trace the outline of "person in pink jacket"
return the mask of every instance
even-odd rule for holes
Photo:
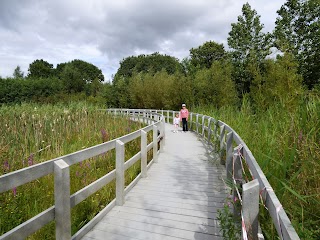
[[[184,132],[188,131],[188,127],[187,120],[188,122],[189,112],[187,108],[186,109],[186,104],[182,104],[182,109],[180,111],[180,121],[182,121],[182,125],[183,129]]]

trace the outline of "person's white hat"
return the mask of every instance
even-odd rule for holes
[[[182,104],[182,107],[185,107],[186,105],[187,104]]]

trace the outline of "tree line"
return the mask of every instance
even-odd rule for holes
[[[155,53],[148,55],[130,56],[125,58],[120,62],[120,66],[111,83],[105,83],[102,71],[92,64],[77,59],[67,63],[58,64],[56,68],[51,64],[43,60],[36,60],[29,65],[28,74],[25,78],[18,65],[11,78],[0,79],[0,103],[5,103],[27,101],[45,101],[54,102],[72,96],[86,98],[103,103],[111,107],[160,108],[177,108],[183,101],[194,106],[206,104],[212,104],[218,108],[228,105],[239,105],[244,96],[248,96],[258,108],[264,108],[276,101],[293,104],[305,90],[319,90],[320,72],[320,27],[319,17],[320,5],[318,0],[303,1],[299,0],[287,0],[277,12],[278,14],[274,31],[270,33],[263,32],[264,25],[260,21],[260,17],[254,9],[247,3],[243,5],[242,12],[236,23],[232,23],[227,41],[230,50],[226,51],[223,45],[212,40],[190,50],[189,56],[180,61],[176,57]],[[279,52],[276,58],[269,58],[272,49]]]

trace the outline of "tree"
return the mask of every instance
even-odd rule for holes
[[[247,3],[242,6],[242,16],[238,16],[238,23],[231,23],[232,29],[229,33],[228,44],[232,49],[233,56],[237,61],[244,62],[249,58],[253,58],[260,62],[265,59],[266,56],[270,54],[270,50],[271,36],[269,33],[266,34],[262,32],[264,25],[260,23],[260,17],[255,10],[252,10],[250,5]]]
[[[163,69],[165,69],[168,74],[173,74],[177,71],[182,72],[182,67],[178,59],[174,58],[174,57],[157,53],[152,53],[154,54],[148,55],[130,56],[124,59],[120,62],[120,66],[115,76],[114,80],[115,82],[122,77],[127,78],[132,76],[134,72],[139,73],[141,72],[155,74]]]
[[[197,48],[194,48],[190,49],[190,51],[191,63],[195,66],[200,66],[200,68],[210,68],[213,62],[221,59],[225,57],[226,53],[223,44],[219,44],[213,41],[210,41],[205,43]]]
[[[64,68],[61,74],[61,79],[64,85],[65,90],[69,93],[74,93],[83,91],[86,83],[81,74],[76,67],[70,64],[67,64]]]
[[[82,76],[86,83],[90,83],[94,81],[95,80],[102,82],[104,81],[104,75],[103,75],[101,70],[94,65],[93,64],[80,60],[76,59],[72,61],[69,63],[79,70],[79,72]]]
[[[235,105],[237,101],[237,95],[234,82],[233,82],[231,77],[232,69],[232,65],[229,61],[221,60],[219,61],[215,61],[209,69],[205,68],[198,71],[195,76],[194,86],[195,92],[195,97],[198,105],[204,105],[209,104],[218,108],[225,106]]]
[[[59,76],[60,76],[64,69],[67,65],[71,65],[72,67],[77,69],[83,80],[87,83],[91,83],[95,80],[99,80],[97,81],[102,82],[104,81],[104,76],[99,68],[92,64],[84,61],[83,60],[75,59],[70,62],[58,64],[56,70],[56,75]]]
[[[24,74],[21,70],[20,66],[18,65],[15,69],[13,73],[13,78],[18,79],[23,79],[24,78]]]
[[[304,1],[300,0],[288,0],[277,12],[279,16],[276,21],[276,25],[274,33],[275,39],[274,43],[277,48],[283,52],[292,53],[299,62],[299,73],[303,74],[304,83],[310,90],[315,85],[320,83],[320,21],[319,15],[320,9],[320,0],[314,0]]]
[[[263,33],[262,30],[264,26],[260,22],[260,17],[255,10],[252,9],[248,2],[242,6],[242,16],[238,16],[238,23],[232,23],[232,29],[229,33],[228,44],[232,50],[231,54],[234,66],[236,70],[235,75],[235,79],[237,86],[239,94],[251,91],[250,90],[250,85],[253,77],[247,69],[246,69],[249,64],[253,62],[260,65],[266,56],[270,54],[271,38],[271,34],[267,33],[268,34]]]
[[[303,92],[301,75],[298,74],[298,64],[294,59],[292,54],[286,53],[281,57],[276,60],[272,59],[265,60],[265,72],[260,72],[257,69],[250,94],[257,110],[262,111],[275,104],[279,104],[285,109],[291,110],[300,105],[298,102]]]
[[[39,60],[37,59],[29,65],[29,70],[28,68],[29,73],[28,74],[28,78],[47,78],[54,75],[53,65],[42,59]]]

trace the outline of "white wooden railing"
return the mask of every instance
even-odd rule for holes
[[[202,136],[207,142],[208,146],[212,147],[219,152],[221,160],[226,159],[220,163],[226,164],[227,180],[236,183],[244,183],[242,159],[247,166],[252,176],[253,180],[242,185],[242,209],[240,213],[235,209],[234,214],[239,214],[242,220],[242,235],[243,239],[263,239],[263,236],[259,230],[258,218],[259,212],[259,196],[271,217],[280,239],[289,240],[293,240],[300,239],[292,225],[280,202],[271,186],[249,148],[237,133],[237,132],[225,123],[221,121],[205,115],[196,113],[190,113],[189,122],[190,129]],[[170,123],[177,112],[177,111],[162,111],[155,111],[160,112],[167,117],[167,122]],[[238,196],[235,185],[233,191],[233,197]]]
[[[121,114],[127,114],[132,120],[145,122],[147,126],[141,129],[113,140],[73,153],[6,174],[0,177],[0,194],[7,191],[40,178],[49,174],[54,174],[54,197],[55,205],[49,208],[1,236],[0,239],[24,239],[50,222],[55,220],[56,230],[56,239],[79,239],[85,235],[98,221],[116,205],[123,205],[125,194],[136,184],[139,179],[147,176],[147,170],[153,162],[157,162],[158,154],[163,149],[164,141],[161,141],[164,137],[164,117],[160,114],[143,111],[115,111],[109,110],[110,113]],[[109,151],[113,149],[116,149],[116,168],[99,179],[86,186],[70,196],[70,166]],[[115,179],[116,181],[116,198],[112,201],[97,215],[87,224],[71,237],[71,208],[72,208],[108,184]],[[141,172],[126,188],[124,184],[124,172],[131,166],[141,158]],[[141,138],[141,150],[126,162],[124,158],[125,144],[137,138]],[[147,133],[153,130],[153,141],[147,145]],[[153,149],[153,158],[147,166],[147,152]],[[158,144],[160,140],[160,148],[158,150]]]
[[[143,109],[107,109],[108,112],[117,115],[127,115],[137,121],[142,121],[149,125],[137,131],[108,142],[33,166],[0,176],[0,193],[1,193],[49,174],[54,173],[55,177],[55,205],[1,236],[0,239],[23,239],[53,220],[56,220],[56,239],[71,239],[71,232],[70,209],[116,178],[116,198],[86,225],[75,234],[72,239],[79,239],[83,236],[113,207],[124,203],[124,196],[136,183],[142,177],[147,177],[147,169],[152,163],[157,161],[158,152],[162,151],[165,142],[164,133],[164,122],[172,123],[173,118],[178,111]],[[242,215],[245,228],[253,239],[261,238],[258,232],[259,194],[269,212],[279,236],[283,239],[299,239],[297,234],[277,197],[251,152],[239,135],[228,125],[209,116],[190,112],[189,123],[189,128],[193,131],[202,136],[208,145],[220,153],[221,159],[225,159],[227,179],[234,181],[242,182],[242,168],[241,164],[243,159],[252,174],[253,180],[243,185],[242,200]],[[116,168],[101,178],[70,196],[69,167],[74,164],[106,152],[116,148]],[[131,184],[124,189],[124,171],[141,158],[141,172]],[[124,161],[124,144],[141,136],[141,150],[129,160]],[[153,148],[153,159],[147,167],[146,153]],[[153,130],[153,141],[147,146],[146,133]],[[161,138],[160,150],[158,148],[158,142]],[[245,239],[245,230],[242,235]],[[160,135],[157,134],[160,129]]]

